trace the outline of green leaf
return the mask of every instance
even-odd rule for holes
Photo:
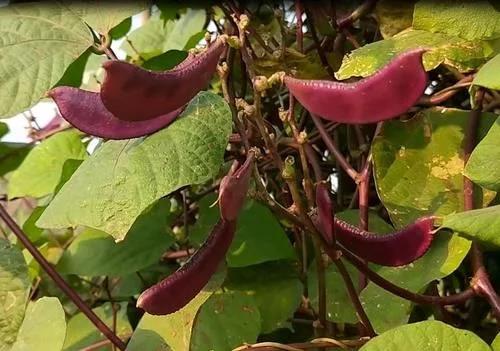
[[[379,26],[379,28],[383,38],[387,38],[391,37],[405,29],[411,27],[413,18],[414,5],[416,0],[402,2],[397,0],[381,0],[377,2],[375,9],[375,13]]]
[[[155,316],[145,313],[138,324],[126,349],[128,351],[159,350],[183,351],[189,349],[191,339],[192,327],[200,308],[220,286],[224,280],[226,273],[224,268],[215,274],[199,294],[184,307],[175,313],[163,316]]]
[[[92,229],[87,229],[80,233],[65,251],[58,264],[58,271],[64,274],[74,274],[88,276],[113,275],[119,276],[138,271],[158,261],[162,255],[174,241],[172,236],[167,231],[167,219],[169,211],[169,202],[160,200],[153,208],[138,217],[124,240],[117,244],[108,234]]]
[[[303,288],[302,284],[297,275],[297,267],[281,260],[243,268],[233,268],[228,271],[228,279],[224,289],[230,290],[241,291],[254,298],[257,304],[260,313],[261,321],[261,333],[269,333],[276,329],[283,328],[291,326],[287,319],[294,317],[292,316],[300,304]]]
[[[110,1],[106,2],[94,0],[90,1],[66,1],[66,5],[70,9],[93,29],[99,33],[104,34],[108,33],[112,28],[118,25],[125,19],[146,9],[149,5],[147,1],[121,2],[116,2]]]
[[[253,343],[256,341],[261,329],[259,309],[254,298],[243,292],[233,291],[217,291],[205,302],[199,311],[193,327],[192,336],[189,350],[196,351],[225,350],[230,350],[245,343]]]
[[[439,321],[424,321],[399,327],[389,331],[372,339],[361,348],[360,351],[398,351],[402,350],[409,351],[446,351],[450,350],[457,351],[490,351],[489,346],[476,335],[469,331],[456,328]]]
[[[490,246],[496,247],[500,247],[500,237],[498,233],[500,226],[500,205],[474,210],[450,214],[444,217],[442,224],[442,227],[449,228],[460,233],[467,238],[478,240]]]
[[[9,128],[7,124],[2,122],[0,122],[0,138],[2,137],[9,132]]]
[[[483,65],[475,76],[473,81],[473,85],[480,86],[491,89],[496,90],[500,90],[500,79],[497,74],[500,69],[500,54],[498,54]]]
[[[156,71],[162,71],[171,69],[184,60],[187,56],[187,52],[178,50],[170,50],[162,54],[154,57],[144,62],[142,65],[143,68]]]
[[[128,17],[119,24],[112,29],[109,33],[112,39],[115,40],[119,39],[125,36],[130,30],[132,25],[132,21],[131,17]]]
[[[62,349],[66,335],[66,326],[65,313],[61,304],[57,298],[53,297],[43,297],[38,300],[29,304],[22,324],[19,331],[16,341],[10,351],[24,351],[28,350],[47,351],[60,351]]]
[[[89,48],[72,63],[69,66],[64,73],[63,77],[57,82],[56,86],[66,86],[81,87],[82,81],[87,63],[89,58],[92,54],[92,49]]]
[[[18,143],[0,142],[0,176],[3,176],[7,173],[17,169],[31,149],[32,145],[23,143]]]
[[[428,214],[443,215],[463,211],[463,148],[464,132],[467,127],[469,112],[450,108],[431,108],[418,113],[412,120],[405,122],[396,120],[385,123],[382,132],[375,140],[373,146],[374,174],[377,191],[395,226],[399,228],[412,222],[419,217]],[[480,140],[494,121],[495,115],[483,113],[481,119],[478,136]],[[488,203],[494,196],[491,192],[485,193],[481,203]]]
[[[36,103],[45,93],[49,89],[60,80],[66,70],[93,42],[93,38],[87,26],[66,7],[59,3],[43,2],[14,4],[0,8],[0,36],[2,40],[0,44],[0,74],[2,78],[0,82],[0,116],[7,117],[22,111]]]
[[[325,268],[326,290],[327,302],[326,307],[327,317],[330,321],[342,323],[356,323],[358,319],[350,298],[344,281],[335,264],[331,263]],[[317,310],[319,301],[318,292],[318,283],[316,267],[316,261],[313,261],[310,265],[308,276],[309,292],[309,297],[311,305]],[[355,286],[359,280],[359,273],[356,268],[344,261],[344,264]]]
[[[448,65],[462,71],[468,71],[476,68],[485,61],[487,55],[481,42],[477,41],[468,41],[460,38],[438,33],[431,33],[426,31],[416,30],[406,30],[390,38],[365,45],[360,48],[353,50],[350,55],[345,56],[343,60],[342,65],[336,74],[337,79],[346,79],[355,76],[365,77],[371,75],[385,65],[394,57],[398,54],[421,46],[433,48],[424,54],[423,59],[424,66],[427,71],[432,70],[444,62]]]
[[[62,169],[60,178],[58,183],[54,190],[54,194],[57,194],[65,183],[69,180],[74,173],[83,162],[83,160],[81,159],[69,159],[64,162]]]
[[[274,215],[265,207],[255,201],[247,200],[239,216],[235,236],[226,256],[227,262],[229,267],[239,267],[248,266],[264,262],[285,259],[296,259],[295,252],[288,239],[286,234]],[[219,218],[219,210],[217,206],[208,207],[216,201],[216,196],[206,196],[200,202],[200,218],[190,236],[191,240],[200,244],[204,241]]]
[[[472,153],[465,168],[465,175],[474,182],[488,189],[496,191],[500,191],[500,151],[499,147],[500,133],[500,118],[498,118],[486,135],[475,148]]]
[[[221,97],[209,92],[201,92],[190,103],[179,118],[167,128],[145,138],[106,142],[82,164],[54,198],[36,224],[43,228],[62,228],[82,225],[103,231],[111,235],[118,241],[123,239],[138,216],[149,206],[157,200],[185,185],[203,183],[218,174],[231,129],[231,114],[228,106]]]
[[[83,313],[79,312],[68,321],[67,328],[67,334],[63,350],[66,351],[78,351],[100,341],[106,340],[105,336],[102,335]],[[116,317],[116,331],[118,336],[124,339],[132,332],[132,330],[126,314],[127,310],[127,303],[123,302],[115,305],[118,310]],[[113,311],[109,302],[104,304],[92,310],[98,317],[102,319],[104,323],[110,327],[113,325]]]
[[[493,351],[500,351],[500,333],[499,333],[492,342],[491,347]]]
[[[27,235],[30,240],[35,243],[42,238],[42,235],[44,230],[36,226],[35,223],[41,215],[45,209],[44,205],[33,209],[32,213],[30,215],[23,224],[22,229]]]
[[[431,32],[438,32],[463,38],[471,41],[476,40],[492,39],[500,37],[500,18],[499,14],[493,6],[487,1],[466,1],[444,0],[438,2],[431,0],[421,0],[416,3],[413,20],[413,28],[424,30]]]
[[[327,304],[327,313],[328,319],[335,322],[348,323],[356,323],[358,319],[347,290],[344,281],[335,264],[331,263],[325,270],[326,278]],[[317,311],[318,307],[318,283],[316,271],[316,262],[310,264],[308,276],[309,292],[309,298],[312,305]],[[379,234],[394,232],[393,228],[373,212],[369,212],[369,230]],[[345,221],[354,225],[358,225],[359,221],[359,210],[348,210],[336,214],[337,217]],[[352,280],[356,285],[359,279],[359,274],[356,268],[345,261],[346,268]]]
[[[385,267],[374,265],[370,265],[372,269],[385,278],[399,286],[414,292],[422,292],[431,281],[442,278],[452,273],[458,268],[470,249],[471,242],[457,235],[453,235],[448,232],[441,231],[435,235],[430,249],[424,256],[408,265],[400,267]],[[360,297],[369,318],[376,332],[380,333],[400,325],[407,323],[413,306],[409,301],[395,296],[371,282],[362,292]]]
[[[16,336],[23,320],[30,287],[30,282],[26,263],[22,253],[17,247],[13,246],[5,239],[0,239],[0,351],[9,351],[11,346],[16,341]]]
[[[25,259],[26,263],[28,267],[28,273],[31,281],[32,281],[40,275],[40,267],[39,263],[35,260],[31,254],[27,249],[23,249],[23,255]],[[39,246],[38,247],[39,252],[46,258],[50,261],[49,255],[50,253],[49,243],[45,242]]]
[[[121,47],[129,56],[134,57],[139,53],[141,57],[147,60],[153,57],[170,50],[179,50],[190,49],[186,46],[192,37],[202,31],[206,18],[205,10],[193,9],[188,9],[179,19],[164,21],[159,15],[153,16],[142,26],[129,34],[127,39],[132,43],[132,47],[126,40]]]
[[[65,161],[69,159],[85,159],[87,155],[86,149],[80,138],[79,133],[72,130],[68,130],[56,134],[48,138],[32,149],[17,170],[13,172],[8,185],[8,194],[9,198],[21,197],[25,196],[42,197],[53,192],[59,181],[63,167]]]

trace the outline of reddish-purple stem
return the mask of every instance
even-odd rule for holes
[[[125,344],[85,303],[80,297],[68,284],[54,268],[50,264],[35,246],[31,242],[26,235],[0,203],[0,217],[23,245],[38,263],[57,285],[80,310],[96,327],[103,334],[120,350],[125,350]]]

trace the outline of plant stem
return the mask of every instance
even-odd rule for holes
[[[474,276],[471,281],[471,286],[477,294],[484,297],[491,306],[494,314],[499,322],[500,320],[500,299],[493,287],[490,280],[484,264],[482,252],[477,244],[473,242],[470,253],[470,260]],[[477,131],[480,119],[484,95],[484,89],[479,89],[474,98],[476,103],[474,108],[471,110],[465,136],[464,157],[464,164],[467,164],[471,154],[474,149],[477,142]],[[474,183],[464,175],[464,210],[467,211],[474,209]]]
[[[375,336],[376,334],[366,313],[361,303],[357,292],[346,268],[342,261],[339,259],[333,259],[332,257],[334,264],[335,264],[343,279],[349,294],[351,301],[355,308],[357,316],[360,321],[370,336]]]
[[[296,36],[297,48],[300,53],[303,53],[304,50],[303,45],[303,28],[302,30],[303,24],[302,18],[303,12],[303,7],[300,0],[295,0],[295,4],[296,26]]]
[[[339,164],[350,177],[355,181],[359,176],[358,172],[350,165],[340,151],[336,147],[328,132],[327,132],[323,123],[317,116],[311,114],[311,117],[323,140],[328,149],[333,155]]]
[[[96,327],[99,331],[107,337],[113,345],[115,345],[120,350],[124,351],[126,347],[125,343],[90,309],[80,297],[50,264],[40,252],[31,242],[26,235],[0,203],[0,218],[1,218],[38,263],[57,285],[70,299],[86,316]]]
[[[335,79],[335,74],[333,68],[332,68],[320,43],[314,24],[313,17],[310,11],[306,8],[305,10],[307,18],[308,28],[315,43],[319,58],[324,68],[330,76],[331,78]]]

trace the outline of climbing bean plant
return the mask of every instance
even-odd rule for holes
[[[0,7],[0,119],[0,231],[0,350],[171,350],[175,351],[234,350],[499,350],[500,286],[499,234],[500,144],[499,7],[492,1],[280,1],[230,1],[144,2],[9,2]],[[26,121],[26,138],[13,138],[16,120]]]

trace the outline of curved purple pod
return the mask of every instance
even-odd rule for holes
[[[183,107],[169,113],[144,121],[125,121],[117,118],[110,112],[106,109],[101,100],[98,93],[87,91],[72,87],[61,86],[50,90],[48,94],[56,103],[59,109],[61,116],[76,128],[88,134],[99,137],[109,139],[127,139],[139,137],[153,133],[169,125],[182,112]]]
[[[106,73],[105,77],[101,86],[101,99],[105,107],[118,118],[129,121],[146,120],[171,112],[185,105],[201,90],[207,86],[216,69],[220,57],[226,45],[225,39],[219,37],[206,51],[194,56],[190,55],[187,60],[181,63],[172,70],[161,72],[150,71],[124,61],[112,60],[105,62],[102,66]]]
[[[285,76],[284,81],[289,90],[307,110],[325,119],[341,123],[358,124],[372,123],[387,120],[406,112],[422,95],[427,85],[428,78],[422,62],[422,56],[426,49],[415,49],[399,55],[373,75],[353,83],[347,83],[319,80],[303,80]]]
[[[433,231],[434,217],[423,217],[399,231],[392,234],[384,235],[380,235],[361,230],[354,226],[336,218],[334,222],[334,228],[337,241],[348,250],[360,257],[374,263],[385,266],[400,266],[408,264],[421,257],[429,248],[433,238]]]
[[[316,203],[318,210],[318,220],[320,232],[323,236],[325,240],[331,246],[335,241],[334,230],[333,205],[327,187],[325,183],[319,183],[316,187]]]
[[[230,221],[235,221],[244,203],[245,197],[249,186],[255,154],[251,151],[249,151],[246,160],[242,166],[238,168],[238,162],[236,161],[233,163],[229,172],[221,181],[219,188],[219,195],[218,199],[221,217],[225,220]]]
[[[139,297],[137,301],[137,307],[141,308],[150,314],[155,315],[164,315],[176,312],[187,304],[199,293],[208,282],[217,269],[219,265],[223,260],[234,236],[236,224],[234,221],[225,221],[221,219],[213,229],[210,235],[205,242],[190,259],[190,260],[175,272],[160,282],[144,291]]]

